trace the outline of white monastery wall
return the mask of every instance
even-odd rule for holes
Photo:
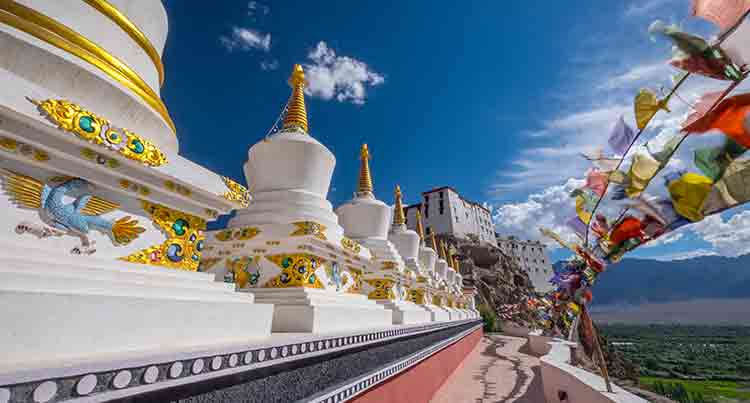
[[[474,203],[466,200],[450,187],[445,187],[423,193],[420,204],[407,207],[407,226],[411,229],[416,228],[416,210],[420,209],[426,233],[434,232],[438,234],[450,234],[460,238],[468,238],[469,234],[476,235],[479,240],[492,245],[496,245],[494,234],[494,228],[489,211]]]
[[[510,237],[508,238],[497,238],[498,245],[502,251],[512,258],[514,262],[520,266],[522,270],[526,271],[533,285],[538,292],[545,292],[551,290],[553,287],[549,281],[553,275],[553,271],[552,266],[544,245],[536,241],[524,241]]]

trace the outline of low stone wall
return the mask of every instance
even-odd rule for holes
[[[483,335],[481,327],[464,338],[404,372],[361,396],[354,399],[354,403],[377,403],[381,402],[396,403],[403,403],[426,402],[430,400],[446,380],[476,346],[480,341]]]
[[[606,393],[606,386],[603,378],[577,367],[570,365],[571,353],[570,343],[565,341],[551,341],[548,353],[540,358],[542,378],[545,397],[548,403],[648,403],[643,399],[636,396],[613,384],[614,393]]]
[[[12,403],[125,400],[132,403],[169,401],[183,403],[220,402],[275,403],[302,401],[315,403],[344,402],[376,390],[382,385],[426,362],[439,363],[433,357],[447,351],[445,357],[450,360],[462,359],[473,347],[461,343],[467,338],[473,340],[481,337],[482,321],[472,319],[414,325],[398,325],[353,332],[332,333],[324,335],[304,334],[275,334],[269,338],[228,345],[182,350],[177,345],[174,349],[155,352],[132,353],[128,356],[104,357],[92,361],[60,364],[52,361],[48,366],[32,368],[7,368],[5,372],[0,371],[0,403]],[[428,364],[433,370],[436,364]]]
[[[502,322],[501,329],[502,333],[509,336],[520,337],[526,338],[529,334],[531,330],[527,327],[523,327],[511,322]]]
[[[551,343],[554,339],[551,337],[543,336],[541,330],[536,330],[538,331],[533,331],[528,334],[528,342],[529,348],[532,354],[538,357],[548,354],[551,348]]]

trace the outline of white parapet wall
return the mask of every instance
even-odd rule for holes
[[[647,403],[647,401],[628,392],[613,384],[612,386],[614,393],[607,392],[604,378],[570,364],[571,358],[571,343],[560,340],[549,342],[550,348],[547,354],[540,358],[542,378],[546,403]]]
[[[506,321],[501,324],[501,332],[509,336],[520,337],[526,338],[529,334],[531,330],[529,328],[520,326],[512,322]]]
[[[528,333],[528,338],[529,348],[533,355],[540,357],[546,355],[550,352],[551,344],[549,344],[555,340],[551,337],[542,335],[542,330],[535,330]]]

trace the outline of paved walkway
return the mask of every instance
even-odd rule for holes
[[[447,380],[429,403],[545,403],[542,385],[539,359],[525,353],[526,339],[493,334],[485,336],[477,346]]]

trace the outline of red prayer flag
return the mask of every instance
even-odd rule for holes
[[[606,188],[608,180],[608,174],[597,170],[591,170],[587,173],[586,182],[586,187],[591,190],[601,198],[604,194]]]
[[[707,113],[720,97],[723,91],[717,91],[704,94],[701,96],[693,107],[694,111],[691,113],[689,115],[683,124],[683,128],[688,126],[694,122],[701,118]]]
[[[717,106],[707,114],[686,126],[682,129],[687,133],[702,133],[713,129],[717,129],[721,131],[736,142],[750,149],[750,133],[747,128],[746,120],[750,111],[750,93],[730,97],[724,100]]]
[[[691,10],[691,14],[705,19],[715,24],[725,31],[732,27],[744,13],[750,9],[750,2],[743,0],[693,0]]]
[[[618,244],[629,239],[639,237],[642,235],[642,224],[640,220],[632,216],[628,216],[623,219],[614,229],[610,235],[610,241],[614,244]]]

